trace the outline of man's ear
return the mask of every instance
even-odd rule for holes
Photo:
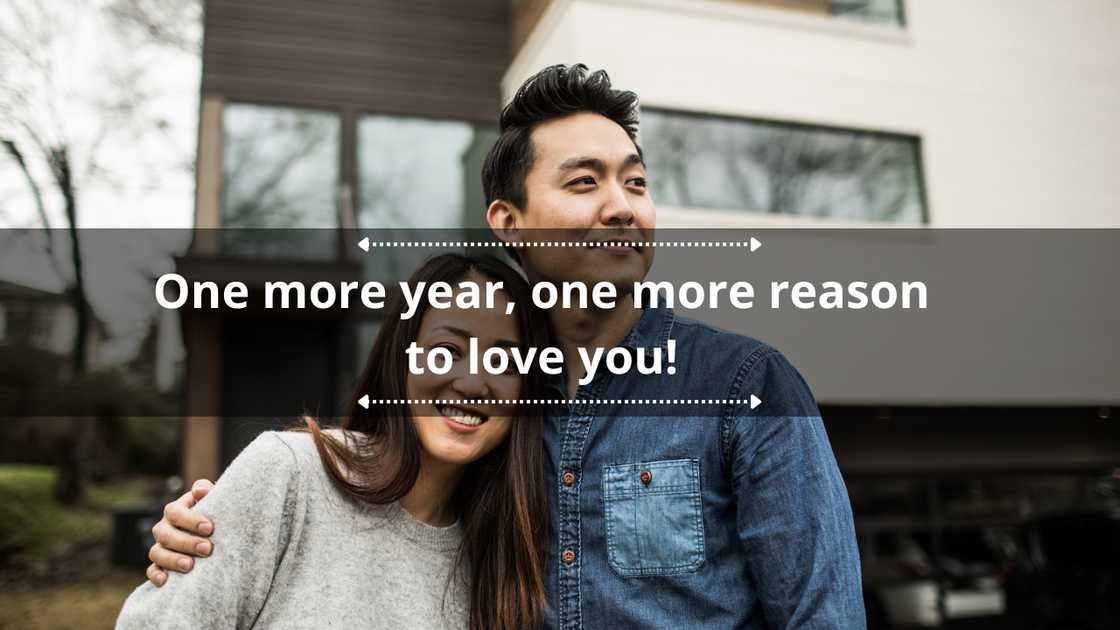
[[[507,244],[504,248],[506,252],[515,263],[522,264],[518,248],[508,244],[522,241],[520,230],[520,209],[507,201],[499,199],[492,202],[486,210],[486,219],[492,232],[498,239]]]
[[[486,218],[491,230],[504,242],[520,241],[519,228],[520,210],[506,200],[498,199],[490,204],[486,211]]]

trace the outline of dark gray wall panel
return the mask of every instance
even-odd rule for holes
[[[504,0],[459,0],[452,2],[385,0],[278,0],[260,1],[210,0],[206,3],[202,92],[240,101],[290,104],[486,121],[494,121],[500,102],[499,83],[509,63],[508,1]]]

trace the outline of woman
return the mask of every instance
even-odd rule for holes
[[[540,372],[469,375],[466,358],[469,338],[478,338],[479,352],[495,347],[548,345],[546,323],[533,313],[528,285],[518,274],[496,259],[447,254],[432,259],[413,275],[409,284],[502,281],[505,289],[492,309],[434,309],[425,302],[411,319],[400,320],[404,305],[399,295],[392,301],[340,430],[324,430],[310,418],[301,432],[264,433],[240,454],[198,508],[216,524],[213,556],[186,575],[175,575],[160,589],[147,582],[129,596],[118,620],[118,628],[185,627],[311,627],[512,629],[536,626],[542,618],[544,592],[539,539],[547,528],[540,410],[499,401],[540,397],[544,379]],[[447,374],[410,374],[405,351],[414,340],[423,349],[446,348],[454,360]],[[363,393],[375,399],[412,400],[412,405],[371,405],[368,412],[357,404]],[[514,315],[505,315],[509,300],[515,302]]]

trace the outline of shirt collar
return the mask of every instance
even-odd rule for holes
[[[624,340],[621,345],[633,349],[641,347],[651,348],[657,347],[667,350],[667,343],[670,338],[673,325],[675,321],[675,315],[672,309],[667,307],[658,306],[645,308],[641,317]]]
[[[632,328],[620,345],[633,350],[642,347],[658,347],[667,353],[667,343],[670,338],[673,325],[675,321],[675,314],[671,308],[659,306],[651,307],[646,308],[636,324]],[[545,381],[549,386],[560,392],[566,392],[565,383],[566,374],[550,375]]]

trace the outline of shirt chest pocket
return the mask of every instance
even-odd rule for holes
[[[704,561],[704,530],[701,497],[699,462],[696,458],[605,466],[603,470],[603,495],[609,565],[622,577],[639,577],[671,575],[695,572]]]

